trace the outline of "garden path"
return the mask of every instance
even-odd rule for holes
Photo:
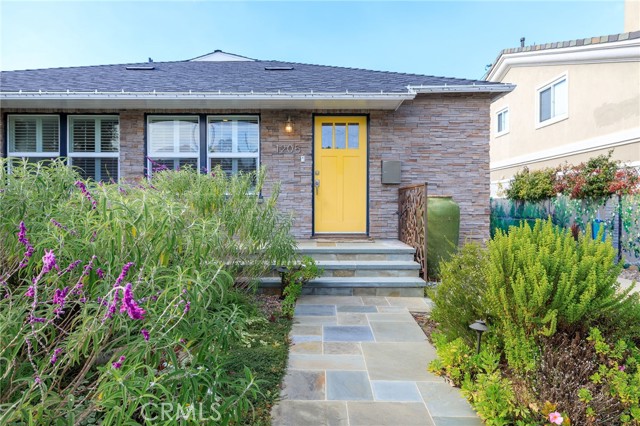
[[[302,296],[297,303],[291,335],[291,345],[287,372],[282,392],[282,400],[272,411],[273,426],[343,425],[348,426],[407,426],[411,425],[438,426],[479,426],[483,424],[458,390],[426,370],[428,363],[436,357],[434,349],[410,313],[430,311],[431,300],[411,297]]]

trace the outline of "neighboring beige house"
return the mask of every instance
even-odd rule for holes
[[[506,187],[514,174],[526,166],[532,169],[556,166],[565,162],[576,164],[614,148],[615,159],[640,167],[640,15],[637,1],[627,1],[626,8],[625,33],[613,35],[508,49],[502,51],[485,77],[488,81],[516,84],[516,89],[495,99],[491,105],[490,163],[491,193],[492,197],[501,196],[501,189]]]

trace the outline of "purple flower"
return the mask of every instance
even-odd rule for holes
[[[36,375],[34,380],[36,384],[40,385],[42,382],[42,381],[40,377]]]
[[[32,315],[31,314],[29,322],[32,324],[35,323],[43,323],[47,320],[44,318],[40,317],[36,317]]]
[[[100,268],[99,267],[96,271],[96,273],[100,279],[103,279],[104,277],[104,271]]]
[[[148,341],[150,337],[150,334],[148,330],[147,329],[143,329],[142,328],[141,333],[146,341]]]
[[[65,289],[59,290],[61,289],[56,289],[54,293],[53,299],[52,303],[59,305],[59,306],[60,307],[55,309],[55,313],[58,315],[62,313],[63,313],[63,309],[66,302],[67,295],[69,294],[70,288],[68,287],[63,288]]]
[[[27,265],[35,250],[33,246],[30,243],[26,235],[27,230],[25,225],[22,220],[19,225],[19,229],[18,238],[19,242],[25,246],[26,250],[23,256],[23,258],[19,264],[19,268],[22,269]]]
[[[124,280],[129,270],[134,264],[133,262],[127,262],[123,267],[120,274],[116,280],[114,287],[117,287],[121,285],[121,284]]]
[[[53,269],[57,269],[59,271],[60,269],[56,262],[55,254],[54,254],[53,250],[46,251],[45,249],[45,255],[43,258],[43,274],[47,273]]]
[[[71,271],[77,267],[81,262],[81,260],[76,260],[68,265],[65,269],[58,273],[59,276]]]
[[[622,365],[618,367],[618,370],[622,372],[624,372],[626,368],[625,365]]]
[[[78,235],[76,231],[72,230],[69,229],[69,228],[52,218],[51,220],[50,220],[53,225],[68,232],[73,235],[77,236]]]
[[[83,182],[79,181],[75,181],[75,186],[79,188],[84,196],[91,202],[92,208],[92,209],[96,209],[97,207],[97,202],[93,198]]]
[[[133,298],[132,287],[131,283],[127,283],[124,289],[124,293],[120,310],[121,313],[126,311],[130,318],[136,320],[144,318],[145,310],[138,305]]]
[[[117,304],[119,301],[119,295],[120,289],[116,289],[114,293],[114,297],[112,302],[109,306],[106,314],[102,321],[104,322],[107,319],[109,319],[113,317],[116,311]],[[108,301],[104,300],[99,303],[103,304],[107,302]]]
[[[35,287],[33,286],[29,286],[27,292],[25,294],[26,298],[27,297],[33,298],[35,295]]]
[[[115,369],[119,369],[123,366],[122,365],[126,358],[125,356],[120,356],[118,360],[118,361],[112,363],[112,367]]]
[[[190,302],[187,302],[184,308],[183,313],[184,314],[188,313],[190,310]]]
[[[56,348],[50,360],[50,362],[53,366],[57,360],[58,356],[62,351],[62,348]]]

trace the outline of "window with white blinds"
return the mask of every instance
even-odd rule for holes
[[[68,156],[70,164],[78,169],[83,178],[91,178],[97,181],[119,181],[119,116],[69,116],[68,143]]]
[[[259,127],[259,116],[212,116],[207,118],[207,137],[209,168],[211,170],[219,165],[227,175],[256,172],[259,165],[259,148],[260,144]]]
[[[199,116],[149,116],[147,122],[148,168],[149,172],[162,169],[171,169],[176,170],[181,167],[190,166],[198,169],[200,146]]]
[[[60,150],[59,117],[50,115],[8,115],[8,151],[7,153],[9,157],[22,157],[30,160],[41,159],[46,159],[59,156]]]

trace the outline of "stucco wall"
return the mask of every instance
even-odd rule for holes
[[[342,111],[351,114],[367,114],[369,118],[369,212],[370,236],[377,238],[397,238],[397,209],[398,185],[382,185],[381,180],[381,160],[402,160],[402,184],[428,182],[430,194],[451,195],[461,208],[461,240],[483,240],[489,237],[489,113],[490,97],[486,94],[467,95],[420,95],[414,101],[406,102],[396,111]],[[341,111],[263,111],[189,110],[193,114],[259,113],[261,141],[260,154],[261,164],[267,167],[269,179],[263,194],[271,194],[275,181],[280,183],[279,207],[295,215],[294,233],[299,239],[312,236],[312,132],[313,114],[335,114]],[[122,178],[138,178],[143,175],[144,159],[144,113],[169,114],[173,111],[158,111],[120,110],[121,140],[120,170]],[[277,153],[277,144],[290,144],[299,146],[301,152],[287,154]],[[284,132],[284,124],[290,116],[295,128],[291,134]],[[27,111],[5,109],[4,113],[18,113]],[[28,112],[57,113],[61,111],[39,110]],[[67,111],[69,113],[86,113],[86,111]],[[114,112],[105,110],[98,113]]]

